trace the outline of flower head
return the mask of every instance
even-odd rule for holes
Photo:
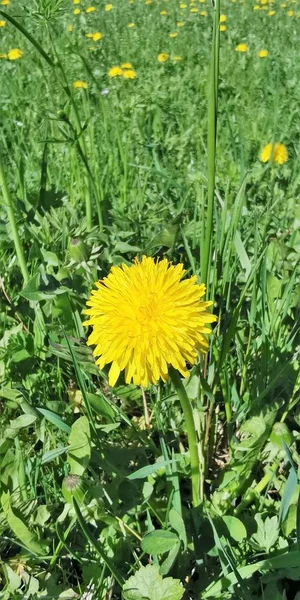
[[[263,49],[259,51],[258,52],[258,56],[262,58],[264,58],[268,56],[269,54],[268,50],[264,49]]]
[[[198,9],[194,7],[193,6],[190,10],[190,13],[194,14],[198,13]]]
[[[7,59],[8,57],[8,55],[6,54],[2,54],[1,52],[0,57],[0,59]]]
[[[128,24],[127,27],[130,28],[134,28],[135,27],[135,23],[132,22]]]
[[[136,71],[135,73],[134,69],[127,69],[129,68],[125,69],[123,73],[123,77],[126,79],[132,79],[136,78]]]
[[[271,159],[275,163],[281,165],[287,162],[288,158],[288,151],[285,145],[281,143],[274,143],[276,144],[269,143],[261,150],[260,158],[263,163],[269,162]]]
[[[182,3],[179,5],[180,9],[186,9],[187,7],[188,6],[184,3]]]
[[[109,385],[114,386],[121,372],[125,370],[126,384],[132,381],[137,385],[147,386],[149,382],[156,383],[162,378],[165,382],[168,377],[168,369],[171,365],[185,377],[189,375],[187,363],[192,364],[196,362],[198,352],[205,353],[209,346],[204,334],[211,333],[208,324],[216,321],[216,317],[206,310],[213,303],[200,300],[205,295],[205,284],[197,284],[197,275],[182,281],[185,271],[182,264],[171,265],[166,258],[157,262],[153,258],[144,256],[141,261],[135,260],[132,266],[125,265],[112,267],[108,276],[96,283],[97,290],[93,290],[87,304],[89,308],[85,311],[89,318],[84,325],[91,325],[93,329],[87,343],[95,346],[94,355],[98,358],[96,362],[102,370],[106,364],[111,364],[109,372]]]
[[[200,12],[200,15],[203,16],[207,16],[207,12],[204,10]]]
[[[241,43],[237,45],[235,49],[238,52],[244,53],[248,51],[248,46],[246,44],[242,43]]]
[[[6,21],[4,20],[0,20],[0,27],[5,27],[6,23]]]
[[[267,14],[269,16],[274,16],[275,15],[275,11],[274,10],[270,10]]]
[[[171,32],[169,35],[170,38],[176,38],[178,36],[178,32]]]
[[[80,4],[80,1],[82,0],[73,0],[73,2],[75,5]]]
[[[123,74],[123,69],[118,66],[113,66],[115,67],[111,67],[108,72],[108,76],[112,78],[115,77],[124,75]]]
[[[106,4],[105,7],[105,11],[109,12],[110,11],[113,9],[113,5],[109,3],[110,4]]]
[[[165,16],[168,14],[166,10],[162,10],[160,13],[160,15]]]
[[[179,55],[175,55],[171,56],[171,59],[176,62],[180,62],[182,59],[183,58]]]
[[[73,11],[74,15],[79,15],[81,12],[79,8],[75,8],[77,9],[73,9],[75,10]]]
[[[157,58],[158,62],[162,63],[167,61],[169,57],[169,55],[167,53],[163,52],[161,53],[157,56]]]
[[[8,52],[8,56],[7,54],[9,60],[16,60],[22,57],[24,52],[19,49],[15,48],[13,49],[12,49]]]
[[[10,4],[10,0],[2,0],[1,3],[2,5],[7,6]]]
[[[73,25],[69,24],[67,27],[67,31],[70,32],[74,31],[73,30]]]
[[[226,29],[226,25],[222,24],[220,24],[219,28],[221,32],[225,32],[227,28]]]
[[[91,13],[95,11],[97,9],[93,6],[90,6],[86,8],[86,13]]]
[[[177,27],[183,27],[184,26],[184,22],[182,21],[178,21],[177,23]]]
[[[85,81],[79,80],[77,80],[73,82],[73,88],[77,89],[84,88],[82,89],[87,89],[88,85]]]
[[[96,32],[92,34],[92,37],[93,41],[99,41],[103,37],[102,33],[98,32]]]
[[[223,14],[221,14],[220,17],[220,23],[225,23],[227,20],[227,16]]]
[[[124,63],[121,66],[122,69],[133,69],[132,64],[128,62]]]
[[[288,12],[287,10],[287,15],[291,17],[292,16],[294,15],[294,11],[293,10],[289,10]]]

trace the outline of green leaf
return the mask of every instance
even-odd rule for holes
[[[286,516],[297,486],[298,481],[297,472],[294,466],[291,454],[285,442],[282,442],[289,461],[291,466],[290,472],[285,485],[280,507],[279,514],[279,525],[283,522]]]
[[[13,593],[21,586],[22,582],[21,578],[19,576],[8,564],[2,563],[2,567],[7,583],[5,590],[8,592]]]
[[[146,567],[142,567],[131,577],[127,580],[123,587],[123,600],[181,600],[185,591],[178,580],[170,577],[163,579],[159,572],[157,565],[147,565]]]
[[[85,471],[89,463],[91,455],[91,450],[90,431],[89,422],[86,416],[81,416],[72,426],[69,438],[69,443],[71,447],[68,453],[68,460],[70,467],[71,473],[75,475],[82,475]]]
[[[166,461],[159,461],[151,465],[148,465],[139,469],[128,476],[127,479],[131,480],[138,479],[143,479],[154,473],[162,467],[165,466],[172,464],[173,460],[168,460]]]
[[[178,511],[173,508],[169,511],[169,522],[171,526],[177,533],[179,537],[183,544],[185,550],[187,547],[187,539],[184,521]]]
[[[105,397],[90,393],[87,394],[88,399],[93,410],[99,415],[106,419],[110,422],[114,422],[116,414],[115,412],[108,402]]]
[[[233,516],[229,515],[224,515],[222,518],[228,530],[230,535],[235,541],[240,542],[246,538],[247,536],[247,532],[245,527],[243,523],[237,518]]]
[[[47,409],[37,408],[38,411],[50,422],[58,427],[58,428],[67,433],[70,433],[71,430],[70,426],[65,423],[60,417],[51,411]]]
[[[21,290],[20,295],[29,301],[39,301],[53,298],[56,294],[54,292],[48,293],[43,292],[39,290],[40,286],[40,273],[38,272],[29,280],[25,287]]]
[[[35,555],[45,555],[45,549],[38,539],[35,533],[30,531],[20,516],[13,507],[11,507],[9,499],[8,498],[8,503],[4,504],[5,515],[9,526],[18,540]]]
[[[176,545],[178,541],[178,535],[170,531],[164,530],[156,530],[146,535],[142,540],[141,545],[143,551],[149,554],[156,555],[162,554],[169,551],[172,547]]]

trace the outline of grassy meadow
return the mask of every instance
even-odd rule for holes
[[[300,600],[300,438],[299,313],[300,291],[300,60],[300,2],[294,0],[215,0],[115,0],[1,0],[0,13],[0,600]],[[189,377],[182,377],[174,362],[165,381],[129,381],[123,369],[113,382],[109,364],[96,365],[84,311],[94,285],[118,266],[134,268],[132,260],[145,256],[184,265],[185,277],[206,284],[206,298],[218,320],[209,327],[208,352],[187,363]],[[148,301],[147,284],[137,287],[131,303],[156,314],[156,297]],[[119,334],[114,320],[105,338],[100,336],[99,346]],[[173,349],[180,324],[176,323],[167,343]],[[147,353],[140,337],[141,351],[159,361],[150,343]],[[161,306],[168,303],[168,291],[160,297]]]

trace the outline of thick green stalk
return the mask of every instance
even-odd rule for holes
[[[191,470],[192,496],[192,501],[193,507],[197,507],[201,503],[200,492],[200,465],[197,435],[195,425],[192,406],[178,372],[175,369],[171,368],[170,373],[171,380],[178,396],[184,416],[187,433],[189,450],[190,454]]]
[[[19,236],[18,230],[15,217],[13,204],[7,185],[3,168],[0,161],[0,185],[2,192],[4,203],[7,209],[8,218],[10,223],[11,230],[14,243],[17,257],[24,281],[24,285],[28,282],[29,278],[29,274],[21,240]]]
[[[216,0],[214,15],[213,36],[211,54],[208,100],[208,136],[207,140],[208,180],[207,203],[206,212],[202,229],[204,226],[203,244],[201,244],[201,276],[202,280],[208,288],[209,282],[209,271],[211,256],[213,225],[214,197],[215,195],[215,176],[216,154],[217,118],[219,64],[219,31],[220,9],[220,0]]]

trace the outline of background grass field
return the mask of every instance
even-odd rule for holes
[[[299,144],[300,63],[299,59],[300,5],[296,0],[281,2],[221,1],[221,12],[220,61],[218,57],[218,11],[206,0],[112,0],[112,6],[101,2],[61,0],[2,1],[0,13],[0,185],[0,515],[0,599],[112,599],[137,600],[224,599],[295,600],[300,597],[299,428],[300,171]],[[100,372],[87,345],[82,311],[95,281],[105,276],[112,266],[146,254],[184,263],[189,275],[196,273],[206,284],[218,318],[208,356],[201,360],[184,384],[193,404],[201,461],[201,505],[191,508],[189,455],[185,427],[177,394],[169,383],[143,389],[125,384],[122,375],[113,390],[107,384],[107,369]],[[260,162],[261,148],[275,141],[287,146],[289,157],[284,165]],[[215,85],[212,47],[219,72],[216,152],[213,138]],[[132,78],[108,76],[111,68],[131,62]],[[11,49],[19,49],[23,55],[14,59]],[[264,49],[269,53],[263,59],[257,54]],[[235,50],[243,42],[246,52]],[[216,157],[215,182],[212,166]]]

